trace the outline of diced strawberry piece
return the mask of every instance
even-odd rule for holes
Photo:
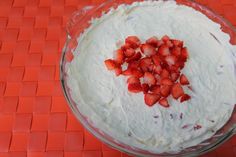
[[[163,97],[168,97],[170,95],[171,87],[172,86],[166,85],[162,85],[160,89],[160,92]]]
[[[165,98],[161,98],[163,99],[159,100],[159,104],[164,107],[167,108],[170,106],[167,99]]]
[[[152,58],[153,63],[156,65],[160,65],[161,64],[161,60],[160,56],[156,55],[153,55]]]
[[[133,61],[128,64],[128,69],[138,69],[139,67],[139,62],[137,61]]]
[[[137,93],[142,92],[142,87],[140,83],[135,83],[131,84],[128,84],[128,91],[133,93]]]
[[[180,83],[183,85],[189,85],[189,82],[187,78],[184,74],[181,74],[180,79]]]
[[[172,55],[168,55],[170,56],[166,56],[165,59],[166,63],[170,66],[176,64],[177,60],[176,56]]]
[[[131,70],[132,72],[132,76],[139,78],[143,77],[144,74],[139,70],[137,69],[133,69]]]
[[[170,40],[169,36],[165,35],[164,35],[161,40],[165,42],[166,42]]]
[[[161,74],[162,70],[162,69],[160,65],[156,66],[158,65],[153,65],[153,72],[157,74]]]
[[[154,85],[156,82],[156,80],[153,74],[149,72],[145,72],[144,75],[144,82],[150,85]]]
[[[142,89],[144,94],[147,94],[149,90],[149,85],[145,83],[143,84],[142,85]]]
[[[127,57],[131,57],[135,54],[135,50],[131,48],[127,49],[125,50],[127,51],[124,51],[125,56]]]
[[[140,67],[144,72],[148,71],[148,67],[152,64],[152,59],[148,57],[144,57],[146,58],[142,58],[140,61]]]
[[[150,88],[150,92],[152,92],[152,93],[160,95],[160,92],[161,90],[159,85],[155,85]]]
[[[127,69],[122,72],[122,75],[127,76],[131,76],[132,74],[132,69],[130,68]]]
[[[158,39],[158,38],[154,36],[150,38],[145,42],[148,44],[154,46],[152,47],[157,47],[158,45],[159,40]]]
[[[108,59],[104,61],[105,64],[108,70],[114,70],[116,67],[116,62],[115,61],[111,59]]]
[[[173,85],[173,84],[172,80],[168,78],[165,78],[161,80],[161,84],[164,85],[169,85],[169,86]]]
[[[150,66],[149,64],[148,70],[149,72],[153,72],[154,66],[156,65],[152,64]]]
[[[175,83],[172,88],[171,93],[173,97],[173,98],[177,99],[183,95],[184,93],[183,89],[181,85],[182,84],[176,83]]]
[[[174,45],[175,46],[177,47],[181,47],[182,49],[183,45],[183,41],[173,39],[172,42]]]
[[[171,52],[171,54],[177,57],[179,57],[181,54],[181,48],[177,47],[174,47]]]
[[[158,52],[159,54],[163,56],[167,56],[170,55],[170,51],[168,46],[167,45],[163,45],[159,47]]]
[[[165,43],[161,40],[159,40],[157,46],[159,47]]]
[[[178,81],[178,79],[180,75],[180,73],[178,72],[172,72],[171,75],[171,79],[174,83],[177,79]]]
[[[188,51],[186,47],[184,47],[181,51],[181,58],[180,56],[181,61],[186,61],[188,57],[189,56]]]
[[[120,48],[124,51],[128,49],[131,48],[132,48],[131,45],[132,44],[126,43]]]
[[[140,39],[136,36],[130,36],[125,39],[125,43],[127,43],[131,45],[131,47],[135,49],[136,48],[138,48],[141,43]]]
[[[180,101],[181,103],[190,99],[192,97],[187,94],[185,94],[181,97]]]
[[[168,40],[167,42],[166,40],[166,45],[170,48],[174,46],[172,42]]]
[[[167,69],[171,72],[179,72],[179,67],[177,65],[173,65],[171,66]]]
[[[121,67],[118,67],[114,69],[116,76],[118,76],[122,74],[122,70]]]
[[[181,68],[179,69],[183,69],[185,65],[185,62],[181,61],[177,61],[177,64],[176,62],[175,66]]]
[[[161,77],[162,79],[167,78],[171,77],[170,76],[170,74],[168,70],[164,69],[163,69],[161,73]]]
[[[143,54],[149,57],[155,54],[156,54],[155,48],[152,46],[148,44],[142,44],[140,48]]]
[[[139,78],[132,76],[128,78],[127,81],[128,84],[140,83],[140,82]]]
[[[159,95],[153,94],[147,93],[149,94],[145,94],[144,98],[146,105],[151,106],[153,106],[156,102],[157,104],[158,100],[162,97]]]
[[[138,61],[142,56],[140,52],[136,53],[132,56],[133,57],[127,58],[126,62],[129,63],[133,61]]]
[[[123,64],[124,62],[125,57],[124,54],[123,50],[119,49],[116,51],[115,61],[119,64]]]

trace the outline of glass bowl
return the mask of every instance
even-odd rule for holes
[[[210,138],[195,146],[187,148],[177,153],[167,153],[157,154],[140,149],[132,146],[132,147],[123,143],[117,139],[114,138],[105,132],[95,127],[89,119],[89,118],[82,114],[76,104],[71,97],[70,90],[67,85],[68,77],[66,71],[66,64],[70,62],[73,58],[72,52],[74,51],[78,44],[77,39],[84,30],[89,27],[90,23],[89,22],[92,18],[96,18],[101,16],[105,12],[109,11],[110,8],[115,8],[121,4],[129,4],[136,1],[143,1],[141,0],[108,0],[102,4],[98,6],[87,6],[80,10],[79,10],[72,14],[72,16],[68,23],[66,28],[67,34],[67,38],[61,59],[60,68],[60,79],[64,94],[68,102],[69,106],[76,117],[83,125],[86,129],[103,142],[114,148],[132,155],[137,156],[145,156],[149,157],[164,156],[188,156],[186,157],[197,156],[203,154],[212,150],[216,148],[231,137],[236,133],[236,110],[234,110],[231,117],[227,123],[221,129],[216,132],[214,136]],[[223,18],[204,6],[201,5],[196,2],[188,0],[177,0],[177,3],[189,6],[201,12],[217,23],[221,25],[223,31],[229,34],[231,44],[236,44],[236,29],[227,21]]]

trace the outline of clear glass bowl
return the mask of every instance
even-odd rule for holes
[[[98,6],[87,6],[80,10],[74,13],[71,18],[67,25],[67,38],[66,42],[61,59],[60,70],[60,78],[63,90],[69,106],[78,120],[82,123],[84,127],[88,130],[95,136],[103,142],[118,150],[137,156],[157,157],[158,156],[162,157],[165,156],[186,156],[188,157],[201,155],[214,149],[220,145],[231,137],[236,133],[236,110],[234,110],[231,118],[223,128],[216,132],[214,136],[207,140],[197,145],[183,150],[175,154],[165,153],[160,154],[156,154],[127,145],[105,133],[98,128],[94,127],[92,123],[89,121],[89,117],[84,116],[80,111],[76,104],[71,97],[70,90],[67,85],[68,77],[66,71],[66,64],[70,62],[73,58],[72,52],[77,46],[77,39],[84,30],[90,25],[89,22],[92,18],[100,17],[103,13],[108,11],[111,7],[115,8],[119,5],[124,3],[128,5],[136,0],[110,0],[109,0],[104,3]],[[209,9],[193,1],[187,0],[177,0],[177,3],[189,6],[201,12],[206,15],[211,19],[221,25],[223,31],[230,35],[232,44],[236,44],[236,29],[227,21]],[[143,1],[141,0],[137,0],[136,1]]]

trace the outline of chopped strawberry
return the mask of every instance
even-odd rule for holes
[[[150,88],[150,92],[154,93],[155,94],[159,94],[160,96],[160,90],[161,92],[160,87],[159,85],[155,85],[151,87]]]
[[[177,47],[175,47],[171,50],[171,54],[177,57],[179,57],[181,54],[181,48]]]
[[[164,35],[161,40],[165,42],[166,42],[170,40],[169,36],[165,35]]]
[[[159,95],[153,94],[147,93],[149,94],[145,94],[144,98],[146,105],[151,106],[153,106],[156,102],[157,104],[158,100],[162,97]]]
[[[173,97],[173,98],[177,99],[183,95],[184,93],[183,89],[181,85],[182,84],[176,83],[175,83],[172,88],[171,93]]]
[[[132,56],[133,57],[127,58],[126,62],[129,63],[133,61],[138,61],[142,56],[140,52],[136,53]]]
[[[169,78],[170,74],[168,70],[164,69],[163,69],[161,73],[161,77],[162,79],[165,78]]]
[[[132,74],[132,69],[130,68],[127,69],[122,72],[122,75],[127,76],[131,76]]]
[[[169,86],[173,85],[173,84],[172,80],[168,78],[165,78],[161,80],[161,84],[164,85],[169,85]]]
[[[144,72],[148,71],[148,67],[152,64],[152,59],[148,57],[144,57],[146,58],[142,58],[140,61],[140,67]]]
[[[118,76],[122,74],[122,70],[121,67],[118,67],[114,69],[116,76]]]
[[[161,98],[163,99],[159,100],[159,104],[164,107],[167,108],[170,106],[167,99],[165,98]]]
[[[184,47],[181,51],[181,58],[179,58],[183,61],[186,61],[188,57],[189,56],[188,51],[186,47]]]
[[[156,65],[160,65],[161,64],[161,60],[160,56],[156,55],[153,55],[152,58],[153,63]]]
[[[116,67],[116,62],[114,60],[110,59],[106,60],[104,62],[108,70],[114,70]]]
[[[180,83],[183,85],[189,85],[189,82],[187,78],[184,74],[181,74],[180,79]]]
[[[134,83],[132,84],[128,84],[128,91],[129,91],[133,93],[137,93],[142,92],[142,87],[140,83]]]
[[[168,69],[170,72],[179,72],[179,67],[176,65],[171,65],[173,66],[169,66]]]
[[[172,72],[171,75],[171,80],[174,82],[179,78],[180,74],[179,72]]]
[[[136,36],[130,36],[125,39],[125,43],[127,43],[131,45],[131,47],[135,49],[138,48],[141,43],[140,39]]]
[[[171,87],[172,86],[166,85],[162,85],[160,89],[160,92],[163,97],[168,97],[170,95]]]
[[[148,44],[142,44],[140,50],[141,48],[142,53],[147,56],[149,57],[155,54],[156,54],[155,47],[152,46]]]
[[[143,84],[142,85],[142,89],[144,94],[147,94],[149,90],[149,85],[145,83]]]
[[[172,42],[174,45],[175,46],[177,47],[181,47],[182,49],[183,45],[183,41],[173,39]]]
[[[159,40],[157,46],[159,47],[165,43],[161,40]]]
[[[166,40],[166,45],[170,48],[174,46],[172,42],[169,40],[167,42]]]
[[[125,57],[124,54],[123,50],[119,49],[116,51],[115,61],[119,64],[123,64],[124,62]]]
[[[159,47],[158,52],[159,54],[163,56],[167,56],[170,55],[170,51],[168,46],[167,45],[163,45]]]
[[[150,85],[154,85],[156,82],[156,80],[153,74],[149,72],[145,72],[144,75],[144,82]]]
[[[133,61],[128,64],[128,69],[138,69],[139,67],[139,62],[137,61]]]
[[[144,74],[139,70],[137,69],[133,69],[131,70],[132,72],[132,76],[139,78],[143,77]]]
[[[162,69],[160,65],[153,65],[153,72],[157,74],[161,74]]]
[[[146,43],[153,46],[153,47],[157,47],[158,45],[159,40],[158,39],[158,38],[154,36],[152,37],[147,40],[146,39]]]
[[[140,83],[140,82],[139,78],[132,76],[128,78],[127,81],[128,84]]]
[[[183,69],[185,65],[185,62],[181,61],[178,61],[175,65],[175,66],[181,68],[179,69]]]
[[[152,64],[150,66],[149,64],[148,70],[149,72],[153,72],[154,66],[156,65]]]
[[[135,54],[135,50],[131,48],[127,49],[124,51],[125,56],[127,57],[131,57]]]
[[[181,103],[190,99],[192,97],[187,94],[185,94],[181,97],[180,101]]]
[[[175,64],[177,61],[177,60],[176,56],[172,55],[169,55],[165,57],[165,59],[166,63],[170,66]]]
[[[132,48],[131,45],[132,44],[126,43],[120,48],[124,51],[128,49],[131,48]]]

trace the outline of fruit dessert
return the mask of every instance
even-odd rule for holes
[[[156,153],[181,151],[182,149],[196,145],[213,136],[229,119],[233,111],[236,98],[235,58],[234,54],[236,47],[230,44],[230,37],[221,30],[220,26],[201,13],[189,7],[177,4],[173,1],[147,1],[143,2],[135,2],[130,5],[121,5],[98,18],[92,20],[90,25],[78,39],[78,45],[73,54],[73,60],[67,64],[68,84],[72,98],[76,102],[81,113],[86,116],[93,126],[108,134],[120,142],[137,148]]]

